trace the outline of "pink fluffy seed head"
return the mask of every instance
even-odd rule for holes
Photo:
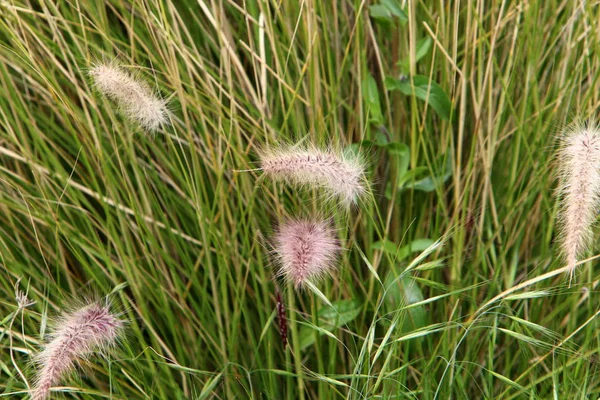
[[[279,275],[292,282],[296,288],[302,287],[307,282],[316,280],[330,274],[334,268],[341,248],[334,229],[328,222],[319,220],[289,220],[282,224],[277,231],[274,238],[274,248],[279,266]]]
[[[558,155],[560,179],[559,192],[561,199],[560,221],[561,223],[560,238],[563,255],[570,269],[570,277],[572,278],[577,261],[587,250],[591,241],[591,228],[595,220],[599,208],[600,192],[600,130],[593,124],[579,124],[566,132],[562,139],[562,145]]]
[[[58,382],[77,365],[79,361],[84,360],[93,353],[105,350],[115,345],[123,326],[123,322],[110,312],[109,306],[98,303],[93,303],[75,311],[64,314],[57,320],[55,328],[50,336],[50,340],[38,356],[36,360],[39,366],[37,381],[32,396],[32,400],[39,400],[46,399],[50,392],[50,388]]]
[[[343,204],[348,205],[356,203],[367,191],[364,175],[365,168],[364,163],[356,154],[344,154],[330,150],[320,150],[310,146],[304,149],[277,149],[261,152],[261,168],[266,175],[273,179],[282,181],[301,186],[324,188],[331,196],[339,199]]]
[[[115,64],[103,63],[94,66],[88,71],[93,80],[94,86],[97,90],[116,103],[121,113],[126,117],[136,122],[145,129],[151,131],[159,129],[162,126],[168,124],[168,111],[166,101],[155,94],[148,84],[141,80],[133,76],[123,68]]]

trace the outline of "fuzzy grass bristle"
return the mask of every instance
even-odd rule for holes
[[[153,131],[159,129],[160,127],[168,124],[168,115],[167,102],[156,94],[147,83],[134,76],[128,72],[121,66],[111,63],[101,63],[95,65],[88,71],[93,80],[93,85],[97,90],[116,103],[120,112],[129,119],[137,123],[146,130]]]
[[[578,259],[589,247],[591,240],[591,228],[595,220],[598,210],[600,195],[600,131],[596,125],[590,124],[578,124],[564,134],[558,157],[560,176],[559,192],[561,196],[561,210],[560,217],[562,224],[560,237],[562,250],[570,272],[570,281],[571,283]]]
[[[350,205],[356,202],[366,191],[366,183],[364,177],[365,163],[355,154],[345,154],[331,150],[320,150],[313,146],[309,146],[302,149],[290,148],[282,148],[265,151],[261,154],[261,168],[266,175],[275,180],[279,180],[298,185],[304,186],[324,188],[333,196],[339,199],[346,205]]]
[[[105,350],[116,343],[123,324],[110,310],[109,305],[95,302],[73,312],[64,314],[56,321],[56,327],[51,335],[51,339],[45,346],[42,352],[38,355],[36,360],[39,365],[39,369],[36,383],[32,396],[32,400],[42,400],[47,398],[50,392],[50,388],[57,383],[81,361],[85,359],[93,353]]]
[[[299,219],[285,221],[278,229],[274,237],[274,248],[279,266],[278,274],[294,284],[296,288],[302,287],[305,283],[317,280],[331,273],[335,266],[338,255],[341,249],[334,229],[329,222],[316,219]]]

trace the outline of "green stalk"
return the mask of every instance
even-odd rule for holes
[[[295,291],[292,283],[291,282],[287,284],[287,299],[290,319],[290,330],[292,342],[291,350],[294,360],[294,364],[296,372],[298,392],[298,399],[303,400],[305,397],[304,393],[305,387],[303,369],[300,346],[298,325],[297,323],[295,309]]]

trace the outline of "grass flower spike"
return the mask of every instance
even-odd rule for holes
[[[280,149],[264,152],[261,156],[261,168],[265,174],[276,180],[282,180],[294,184],[326,188],[334,196],[339,198],[344,204],[349,205],[356,202],[359,197],[366,192],[364,177],[364,165],[358,156],[352,155],[345,156],[329,150],[323,151],[312,147],[305,149]]]
[[[31,399],[36,400],[46,399],[49,395],[51,386],[57,384],[64,375],[73,369],[76,364],[90,355],[94,352],[103,350],[115,344],[122,326],[122,321],[110,312],[109,306],[98,303],[93,303],[74,312],[65,314],[57,321],[56,326],[49,342],[38,356],[36,361],[40,364],[36,385]]]
[[[150,131],[155,130],[168,123],[168,115],[167,104],[165,100],[157,96],[150,87],[144,82],[136,78],[119,66],[111,64],[97,64],[88,72],[92,78],[96,89],[110,99],[116,102],[119,108],[120,112],[130,119],[138,123],[145,129]]]
[[[573,274],[578,258],[586,251],[591,239],[591,227],[596,217],[600,195],[600,130],[591,124],[587,126],[579,125],[565,134],[559,155],[561,184],[559,188],[562,204],[561,216],[562,226],[561,236],[562,242],[562,248],[567,264],[570,268],[570,280],[572,280]]]
[[[279,273],[294,284],[297,289],[307,282],[320,278],[330,273],[334,267],[340,248],[335,232],[328,222],[317,220],[291,220],[284,223],[277,231],[274,240],[275,251],[280,268]]]

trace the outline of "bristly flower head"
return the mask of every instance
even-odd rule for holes
[[[579,124],[565,133],[562,142],[562,146],[558,155],[560,178],[559,192],[561,196],[561,213],[560,217],[562,224],[561,234],[562,248],[567,264],[570,268],[570,279],[572,279],[574,270],[579,257],[585,252],[590,243],[591,237],[591,227],[597,215],[600,196],[600,130],[593,124]]]
[[[261,168],[266,175],[276,180],[282,180],[294,184],[325,188],[332,195],[340,199],[344,204],[349,205],[357,202],[358,198],[366,192],[366,183],[364,177],[364,162],[354,153],[343,154],[332,150],[320,150],[312,146],[308,146],[301,149],[291,148],[282,148],[263,151],[261,155]]]
[[[279,275],[292,282],[296,288],[303,286],[306,282],[315,280],[331,273],[335,266],[336,260],[341,248],[334,229],[329,222],[315,219],[308,220],[288,220],[279,227],[274,238],[274,248],[279,266]]]
[[[37,357],[39,368],[36,384],[32,396],[32,400],[39,400],[46,399],[49,395],[51,386],[57,384],[64,375],[71,371],[78,362],[85,359],[93,353],[105,350],[114,345],[124,323],[110,312],[109,305],[95,302],[73,312],[64,314],[59,319],[49,341],[43,350]]]
[[[163,99],[156,95],[147,83],[133,76],[122,67],[113,63],[100,63],[95,65],[88,71],[93,80],[93,86],[100,92],[110,99],[116,102],[120,112],[128,118],[138,123],[143,128],[150,131],[159,129],[162,126],[168,124],[168,115],[167,102]]]

